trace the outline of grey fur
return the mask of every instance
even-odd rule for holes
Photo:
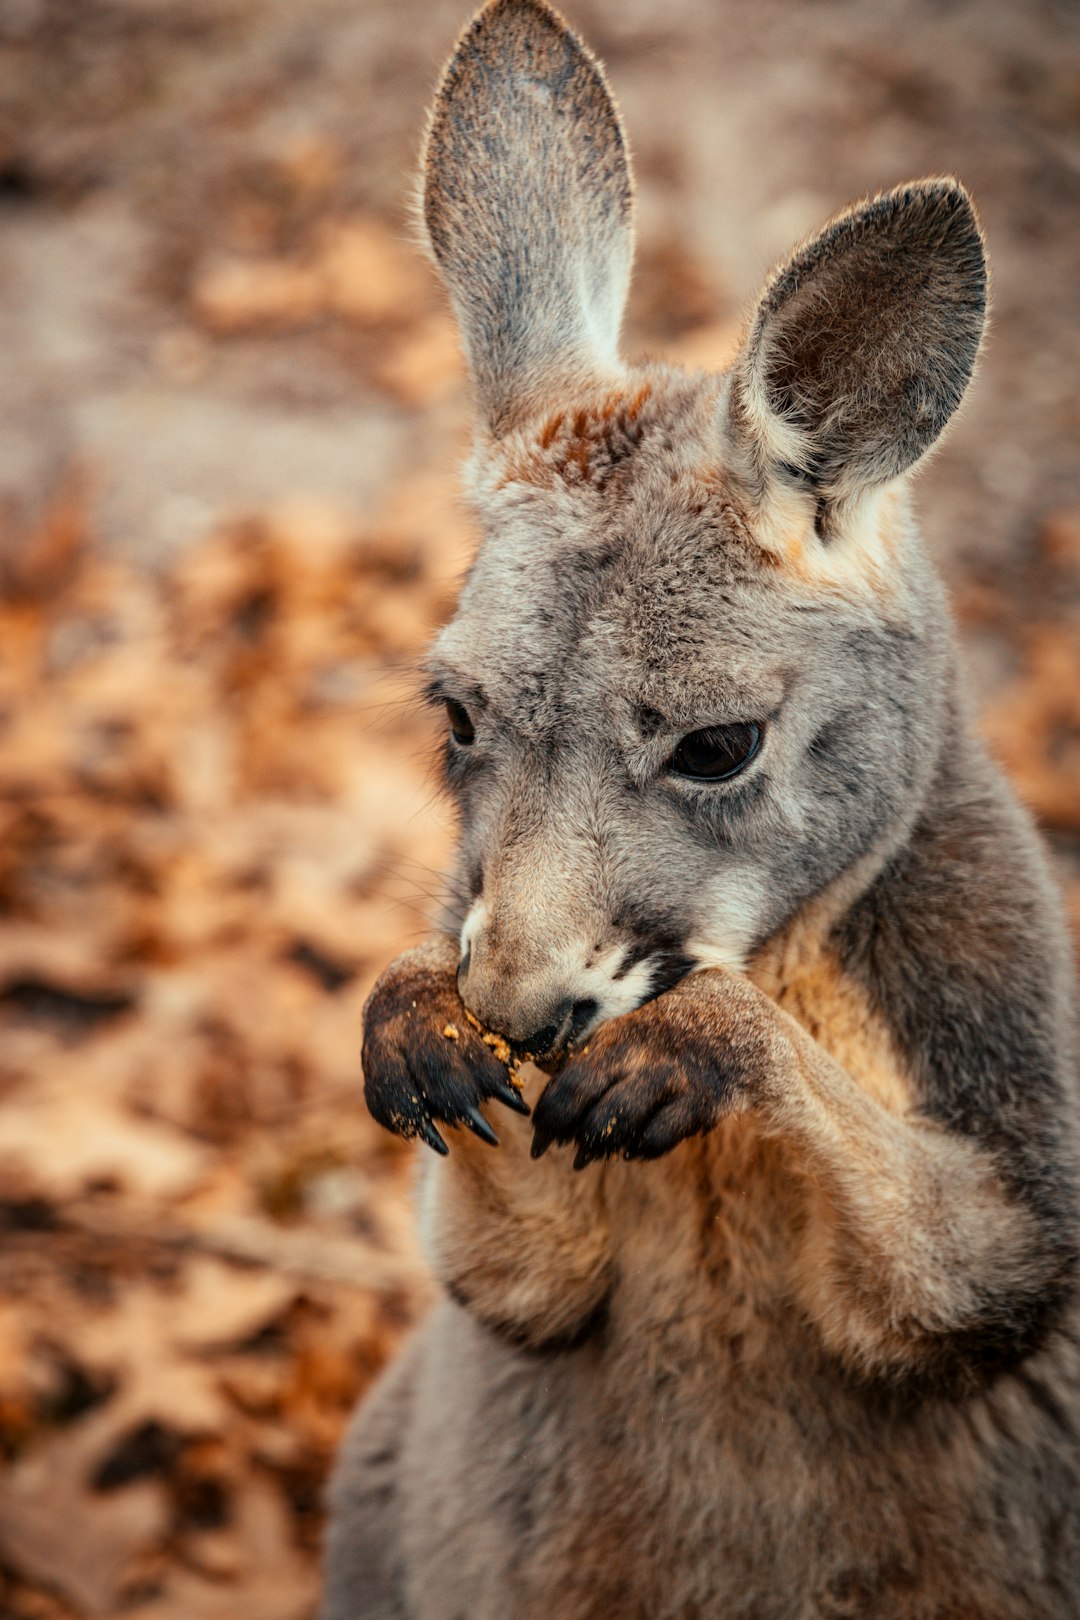
[[[615,365],[618,330],[630,272],[632,186],[621,126],[597,64],[540,0],[495,0],[467,28],[446,68],[434,107],[425,147],[424,170],[438,182],[424,187],[423,212],[431,246],[458,313],[482,412],[497,432],[520,420],[524,394],[531,404],[590,378],[605,359]]]
[[[777,273],[763,295],[738,372],[739,391],[761,389],[766,406],[801,437],[806,453],[796,459],[796,471],[832,500],[904,473],[940,435],[970,380],[983,329],[986,306],[986,271],[980,230],[967,195],[953,182],[945,180],[902,187],[838,218]]]
[[[447,1296],[357,1414],[332,1489],[325,1620],[841,1620],[1063,1620],[1080,1612],[1080,1373],[1074,1281],[1077,1259],[1075,986],[1060,904],[1031,824],[970,731],[946,602],[913,523],[902,476],[939,435],[971,375],[986,303],[982,242],[968,198],[953,180],[917,182],[846,213],[769,281],[733,370],[722,379],[613,363],[630,195],[618,123],[595,63],[541,0],[496,0],[466,32],[440,89],[427,153],[426,218],[463,327],[481,412],[469,483],[483,539],[456,613],[431,652],[432,699],[457,705],[446,774],[460,812],[459,913],[384,973],[365,1012],[365,1088],[374,1116],[404,1136],[445,1131],[451,1155],[424,1165],[424,1232]],[[691,782],[668,768],[682,736],[731,721],[764,726],[762,750],[729,782]],[[531,1123],[489,1105],[518,1099],[465,1008],[490,1029],[549,1057],[550,1078],[530,1070]],[[518,104],[522,62],[541,63],[546,95]],[[498,1129],[498,1148],[477,1137],[481,1105]]]

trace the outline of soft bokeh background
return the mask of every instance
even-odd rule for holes
[[[411,1152],[377,1133],[360,1105],[359,1009],[378,968],[420,932],[450,831],[430,786],[428,723],[404,700],[417,650],[448,607],[471,540],[454,495],[467,412],[454,335],[429,270],[410,244],[406,202],[426,98],[466,8],[446,0],[0,0],[0,1500],[0,1617],[137,1615],[140,1620],[303,1620],[316,1601],[320,1487],[347,1412],[426,1299],[407,1206]],[[730,351],[746,301],[772,259],[850,198],[915,175],[955,170],[977,195],[996,272],[993,335],[970,405],[919,489],[925,528],[952,586],[989,735],[1047,829],[1073,895],[1080,894],[1080,58],[1075,7],[1038,1],[577,0],[572,15],[607,61],[634,140],[640,195],[640,259],[627,329],[630,349],[719,364]]]

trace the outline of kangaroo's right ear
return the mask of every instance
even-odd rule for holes
[[[617,343],[632,259],[632,181],[620,122],[598,63],[544,0],[492,0],[466,28],[444,73],[432,112],[423,158],[423,212],[430,243],[453,302],[481,411],[491,432],[500,434],[548,408],[564,391],[608,376],[618,369]]]
[[[820,502],[831,503],[893,479],[913,465],[939,435],[961,399],[971,375],[983,329],[988,291],[981,231],[968,196],[956,181],[949,178],[910,183],[840,215],[781,268],[765,288],[733,377],[731,416],[735,435],[750,447],[762,476],[781,467],[817,493]]]

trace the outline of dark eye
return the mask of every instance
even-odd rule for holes
[[[475,729],[467,710],[459,703],[450,699],[446,699],[446,707],[453,739],[460,745],[465,746],[472,744],[475,738]]]
[[[668,763],[667,770],[686,777],[716,781],[734,776],[750,762],[760,747],[762,729],[757,723],[738,723],[707,728],[690,733],[681,740]]]

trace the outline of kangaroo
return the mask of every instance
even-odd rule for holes
[[[426,942],[388,967],[367,1004],[363,1061],[369,1110],[387,1129],[428,1142],[420,1214],[442,1301],[358,1409],[331,1488],[325,1620],[1060,1620],[1080,1615],[1080,1352],[1077,1335],[1077,1097],[1072,968],[1061,909],[1035,829],[974,735],[944,591],[915,529],[908,478],[957,408],[977,361],[988,294],[982,235],[969,196],[949,177],[906,184],[845,211],[771,276],[724,376],[623,362],[617,341],[632,259],[632,182],[623,132],[600,66],[544,0],[493,0],[465,30],[440,83],[425,143],[422,215],[460,326],[478,414],[467,485],[483,537],[455,614],[430,651],[428,696],[446,718],[445,775],[461,821],[452,906]],[[506,1053],[531,1055],[520,1090]]]

